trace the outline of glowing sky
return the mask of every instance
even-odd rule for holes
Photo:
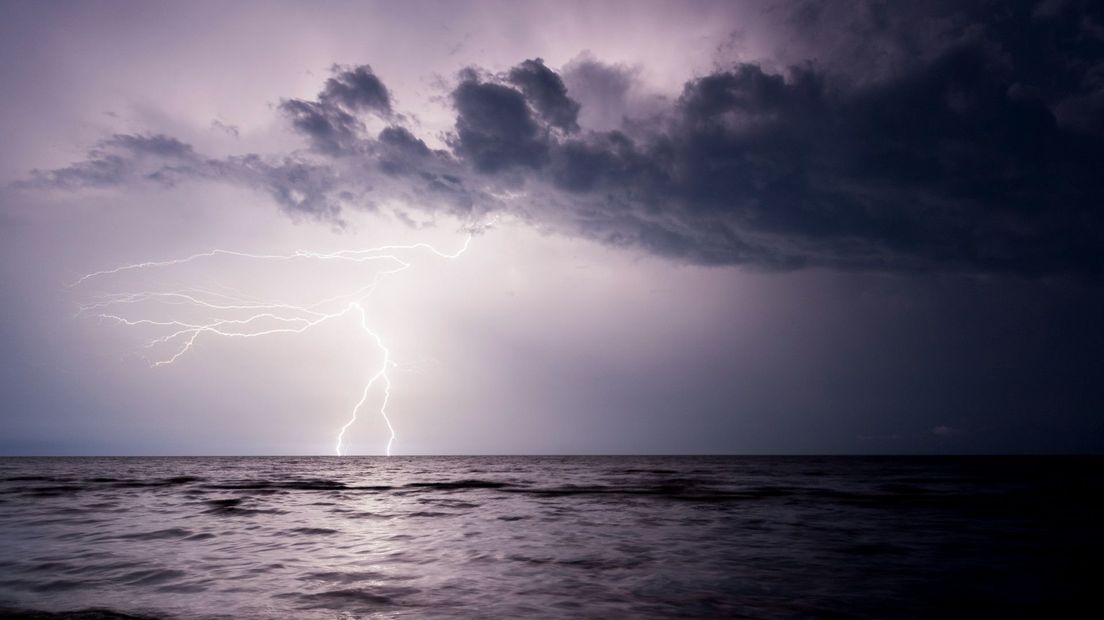
[[[0,2],[0,253],[0,390],[0,454],[327,454],[381,356],[352,313],[300,334],[251,339],[203,339],[170,366],[149,367],[161,351],[144,347],[158,332],[78,311],[108,293],[185,290],[302,304],[369,285],[379,266],[295,261],[280,264],[221,255],[167,268],[126,271],[67,288],[85,273],[222,249],[260,255],[356,250],[380,245],[428,243],[451,253],[481,224],[461,260],[411,252],[401,277],[387,278],[364,304],[365,316],[395,359],[390,410],[398,434],[394,453],[691,453],[1100,451],[1104,446],[1104,293],[1104,176],[1104,17],[1098,3],[1046,2],[673,2],[137,3]],[[348,429],[350,453],[381,453],[389,435],[382,419],[368,415]],[[126,308],[154,321],[204,319],[193,309],[152,304]]]

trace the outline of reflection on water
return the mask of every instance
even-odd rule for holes
[[[96,607],[157,617],[201,618],[468,617],[831,617],[835,618],[1051,616],[1084,600],[1100,584],[1102,459],[1075,458],[475,457],[311,458],[112,458],[0,459],[0,608],[64,611]]]

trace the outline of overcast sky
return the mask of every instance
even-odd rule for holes
[[[364,386],[385,367],[395,454],[538,453],[875,453],[1100,452],[1104,447],[1104,8],[1094,2],[761,2],[47,3],[0,1],[0,391],[0,454],[329,454],[362,395],[365,401],[343,437],[348,454],[383,454],[390,433],[380,412],[384,380]],[[356,254],[330,253],[416,243],[426,246]],[[156,265],[216,249],[233,252]]]

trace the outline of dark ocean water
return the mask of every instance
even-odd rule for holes
[[[0,616],[20,610],[67,611],[94,609],[161,618],[549,617],[928,618],[1060,617],[1085,604],[1100,612],[1104,553],[1104,458],[610,457],[317,458],[86,458],[0,459],[0,609]]]

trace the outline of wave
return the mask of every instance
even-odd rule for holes
[[[8,608],[0,607],[0,617],[10,620],[160,620],[156,616],[138,615],[100,608],[91,608],[80,610],[53,612],[35,610]]]

